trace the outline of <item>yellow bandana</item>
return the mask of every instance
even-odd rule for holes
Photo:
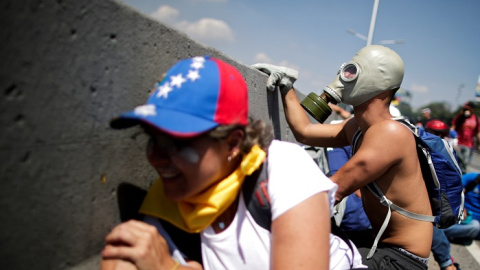
[[[246,176],[250,175],[260,167],[267,155],[258,145],[254,145],[249,153],[245,155],[239,167],[230,175],[199,194],[194,195],[179,202],[173,202],[166,198],[163,187],[163,183],[160,178],[155,182],[149,190],[140,209],[140,213],[157,217],[165,220],[185,231],[192,233],[197,233],[203,230],[212,224],[220,214],[226,210],[236,198]]]

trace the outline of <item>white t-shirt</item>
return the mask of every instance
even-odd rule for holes
[[[320,192],[328,191],[330,204],[330,214],[332,215],[334,200],[334,196],[337,186],[321,172],[308,153],[297,144],[279,141],[273,141],[268,150],[268,194],[270,199],[272,216],[273,220],[311,196]],[[218,234],[210,227],[201,232],[202,254],[204,269],[270,269],[270,232],[258,225],[247,210],[242,196],[239,196],[239,203],[236,215],[228,228]],[[337,236],[330,234],[330,269],[349,269],[352,253],[347,244]],[[361,256],[355,248],[354,266],[361,266]]]

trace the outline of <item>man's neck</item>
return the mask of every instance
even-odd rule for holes
[[[377,97],[369,100],[359,105],[354,108],[354,116],[359,126],[363,133],[365,133],[369,127],[376,123],[393,118],[389,111],[389,100]]]

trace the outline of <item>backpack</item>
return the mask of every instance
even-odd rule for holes
[[[378,186],[373,182],[367,184],[367,188],[380,200],[381,204],[389,208],[387,216],[378,233],[373,246],[366,258],[372,257],[379,239],[388,225],[392,209],[400,214],[413,219],[431,222],[438,228],[447,228],[461,220],[463,213],[464,200],[462,182],[462,174],[458,162],[455,151],[447,141],[422,129],[419,129],[403,118],[395,118],[395,120],[402,124],[411,130],[415,138],[417,149],[417,153],[421,167],[422,173],[428,193],[432,210],[432,216],[416,214],[408,211],[396,205],[385,197],[385,196]],[[362,132],[359,130],[355,134],[352,144],[355,151],[358,139]]]

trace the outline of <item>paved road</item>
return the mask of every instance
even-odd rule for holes
[[[470,246],[466,246],[451,244],[451,254],[455,260],[455,261],[459,263],[461,270],[480,269],[480,241],[475,240]],[[480,154],[475,152],[472,157],[472,161],[468,168],[468,172],[480,172]],[[429,269],[436,270],[440,269],[438,265],[433,258],[433,256],[430,256],[429,265]]]

